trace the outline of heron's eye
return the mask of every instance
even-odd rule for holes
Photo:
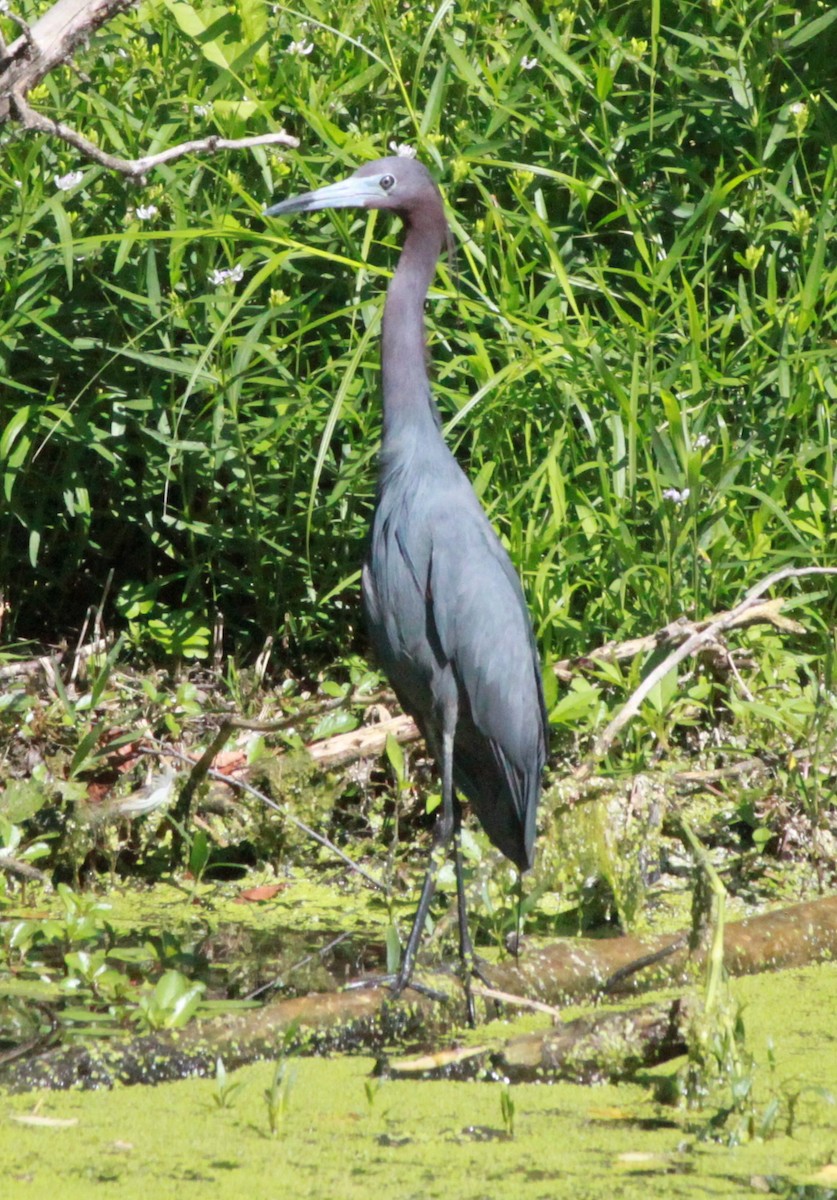
[[[386,174],[380,180],[380,187],[386,192],[390,191],[395,186],[395,177],[391,174]]]

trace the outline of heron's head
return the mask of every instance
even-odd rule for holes
[[[350,207],[383,209],[395,212],[409,223],[417,223],[422,217],[444,222],[444,214],[440,192],[426,167],[416,160],[408,157],[392,156],[366,163],[346,179],[283,201],[265,210],[266,216],[315,211],[327,208],[343,208]]]

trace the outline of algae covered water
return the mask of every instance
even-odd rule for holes
[[[281,1113],[271,1134],[270,1099],[276,1068],[269,1062],[246,1068],[227,1077],[94,1093],[32,1093],[5,1098],[0,1147],[0,1172],[14,1198],[167,1197],[310,1197],[347,1200],[383,1193],[404,1198],[599,1198],[783,1196],[822,1200],[837,1194],[837,1110],[825,1093],[837,1094],[837,966],[824,964],[799,970],[731,981],[732,994],[742,1006],[754,1063],[750,1081],[759,1114],[777,1100],[782,1111],[768,1136],[730,1145],[726,1136],[718,1140],[708,1117],[658,1102],[659,1082],[675,1073],[678,1063],[657,1068],[635,1083],[586,1087],[564,1083],[504,1088],[501,1083],[381,1082],[372,1076],[373,1061],[364,1057],[288,1059]],[[788,1099],[795,1097],[792,1137],[786,1133]],[[512,1098],[511,1126],[504,1094]]]

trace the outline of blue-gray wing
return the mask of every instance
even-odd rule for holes
[[[429,611],[444,657],[452,663],[459,687],[460,702],[454,755],[456,783],[471,801],[491,840],[523,870],[531,865],[542,770],[546,755],[547,725],[539,661],[521,584],[507,555],[469,485],[457,498],[459,502],[433,514],[428,598]]]

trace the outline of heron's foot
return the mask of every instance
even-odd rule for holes
[[[470,946],[462,956],[460,962],[460,976],[466,997],[467,1015],[470,1028],[476,1028],[476,1010],[472,986],[472,982],[475,978],[486,987],[492,987],[491,982],[487,974],[488,963],[477,955]]]
[[[418,993],[438,1002],[445,1002],[450,999],[446,994],[425,984],[409,979],[403,979],[397,974],[371,976],[351,981],[345,985],[344,990],[358,990],[382,987],[389,987],[393,998],[398,998],[406,988],[410,988]]]
[[[387,978],[393,998],[398,998],[406,988],[411,988],[417,992],[437,1002],[443,1003],[448,1001],[450,997],[444,993],[425,984],[416,981],[409,977],[403,978],[400,973]]]
[[[479,957],[473,953],[470,960],[466,965],[470,977],[478,979],[483,985],[489,988],[493,986],[487,973],[489,966],[486,960]]]

